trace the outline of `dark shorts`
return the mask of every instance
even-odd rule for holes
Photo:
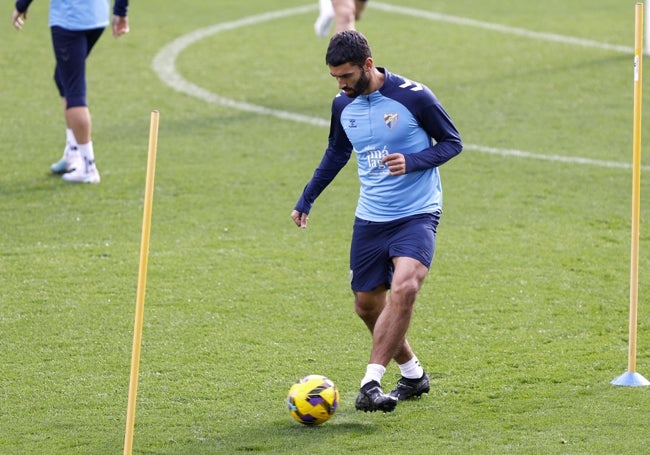
[[[86,91],[86,59],[105,28],[76,31],[68,30],[54,25],[51,29],[52,42],[56,61],[54,77],[60,96],[66,99],[67,107],[87,106]]]
[[[411,216],[388,222],[371,222],[356,218],[354,225],[350,251],[350,263],[351,287],[353,291],[370,291],[381,285],[391,288],[393,269],[392,257],[408,257],[418,260],[429,269],[434,256],[437,228],[440,218],[440,212]]]

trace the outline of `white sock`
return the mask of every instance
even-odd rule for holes
[[[410,360],[403,364],[399,364],[400,371],[402,376],[406,378],[413,379],[418,379],[422,377],[424,373],[424,371],[417,357],[414,355]]]
[[[84,162],[86,168],[86,172],[90,172],[95,166],[94,161],[94,154],[93,145],[92,141],[85,144],[78,144],[78,149],[81,156]]]
[[[332,0],[319,0],[319,7],[320,15],[325,17],[334,16],[334,12],[332,2]]]
[[[334,13],[333,6],[331,0],[319,0],[319,15],[317,19],[314,24],[314,28],[316,35],[322,38],[327,36],[331,28],[331,25],[334,19]]]
[[[378,364],[368,364],[367,366],[365,375],[361,381],[361,387],[370,382],[374,380],[380,383],[383,376],[386,371],[386,367],[382,365]]]
[[[72,129],[68,128],[66,130],[66,142],[67,146],[76,146],[77,142],[73,132]]]
[[[66,128],[66,146],[64,150],[64,158],[68,161],[72,161],[76,159],[78,151],[77,148],[77,144],[76,139],[73,132],[70,128]]]

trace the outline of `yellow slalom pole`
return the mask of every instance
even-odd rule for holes
[[[141,243],[139,270],[137,289],[132,356],[125,435],[124,450],[124,455],[131,455],[132,451],[139,369],[142,333],[148,257],[152,208],[157,145],[159,118],[159,112],[155,109],[151,114],[148,154],[143,215]]]
[[[641,149],[642,88],[643,16],[643,3],[637,3],[635,17],[634,86],[633,141],[633,167],[632,190],[632,219],[631,242],[630,305],[628,371],[632,373],[636,371],[637,318],[638,310],[638,282],[639,260],[640,212],[640,183]]]
[[[640,222],[640,182],[641,158],[642,78],[643,41],[643,3],[638,2],[635,6],[635,37],[634,60],[633,143],[632,211],[631,242],[630,277],[629,335],[628,358],[628,372],[611,382],[616,385],[650,385],[650,382],[636,372],[637,325],[638,305],[639,242]]]

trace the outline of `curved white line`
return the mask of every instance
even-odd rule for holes
[[[308,12],[317,9],[316,5],[305,6],[261,14],[196,30],[173,41],[162,48],[155,57],[152,64],[154,70],[161,80],[173,89],[208,102],[234,108],[240,110],[320,126],[327,126],[328,122],[324,120],[290,112],[272,109],[261,106],[229,99],[213,93],[186,80],[179,74],[175,67],[175,62],[179,54],[189,46],[203,39],[220,32],[269,21],[276,19]]]
[[[180,53],[193,44],[208,37],[221,32],[261,23],[294,15],[302,14],[316,10],[318,6],[314,4],[260,14],[199,29],[178,38],[161,48],[153,60],[152,67],[154,71],[164,83],[175,90],[211,103],[249,112],[321,127],[329,127],[329,120],[265,107],[235,100],[218,95],[188,81],[179,74],[175,66],[175,62]],[[373,1],[368,6],[385,11],[438,21],[487,29],[531,38],[627,53],[634,52],[631,48],[600,43],[593,41],[559,35],[537,32],[459,17],[385,4]],[[583,164],[611,168],[619,168],[630,169],[632,164],[577,157],[538,154],[517,150],[503,149],[473,144],[464,144],[464,149],[505,156],[527,158],[559,162]],[[644,165],[643,170],[650,169]]]

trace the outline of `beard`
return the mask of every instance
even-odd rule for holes
[[[351,98],[355,98],[364,93],[368,87],[370,83],[370,79],[367,75],[365,71],[362,71],[358,80],[353,87],[345,87],[342,89],[347,96]]]

